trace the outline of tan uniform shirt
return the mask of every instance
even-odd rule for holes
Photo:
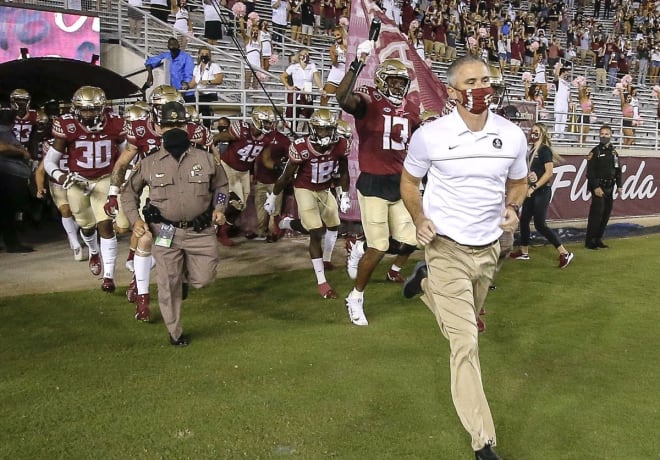
[[[151,203],[159,209],[163,218],[172,221],[190,221],[207,210],[213,201],[217,210],[225,212],[228,190],[228,183],[224,170],[214,162],[213,157],[205,151],[192,147],[177,162],[164,148],[142,160],[132,174],[121,195],[121,205],[132,226],[141,217],[138,211],[138,206],[140,194],[145,185],[149,185]],[[222,195],[218,201],[218,194]]]

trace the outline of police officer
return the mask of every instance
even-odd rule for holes
[[[147,232],[151,232],[153,239],[152,253],[156,262],[159,306],[163,319],[168,330],[170,343],[175,346],[186,346],[189,340],[182,332],[180,317],[184,271],[184,259],[189,284],[197,288],[205,286],[214,280],[218,261],[218,254],[213,225],[221,225],[225,223],[224,211],[227,203],[228,184],[224,171],[207,152],[191,146],[185,127],[186,113],[184,106],[178,102],[169,102],[162,107],[162,146],[159,151],[142,160],[130,178],[121,196],[121,202],[138,238]],[[150,201],[143,209],[144,221],[138,212],[138,204],[141,191],[146,186],[150,187]]]
[[[603,124],[599,131],[600,143],[589,152],[587,164],[587,173],[588,187],[592,195],[592,199],[589,214],[585,243],[585,247],[592,250],[609,247],[601,240],[613,207],[613,192],[614,186],[621,187],[622,183],[621,167],[618,154],[611,142],[612,130],[609,125]]]

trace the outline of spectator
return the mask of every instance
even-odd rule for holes
[[[442,17],[442,14],[438,14],[433,22],[433,53],[430,57],[435,61],[444,62],[445,57],[446,53],[447,39],[446,28],[445,23]]]
[[[453,62],[456,58],[456,46],[458,34],[456,24],[450,23],[447,29],[447,44],[445,58],[444,60],[447,62]]]
[[[607,84],[606,61],[605,52],[605,48],[602,46],[598,48],[598,49],[595,55],[595,61],[596,83],[596,87],[600,90],[606,89]]]
[[[222,23],[220,15],[220,8],[227,6],[226,0],[203,0],[204,24],[205,22],[204,36],[210,45],[216,45],[218,41],[223,38],[222,29]]]
[[[312,3],[312,0],[303,0],[301,7],[301,42],[305,41],[304,42],[307,47],[311,47],[311,39],[314,32],[315,23],[314,6]]]
[[[222,84],[224,79],[224,74],[222,69],[219,65],[212,61],[211,52],[207,46],[201,46],[198,51],[198,61],[193,71],[193,77],[189,86],[190,89],[198,89],[199,112],[204,117],[202,121],[208,130],[211,127],[213,112],[212,106],[207,104],[200,104],[203,102],[215,102],[219,99],[216,91],[205,91]],[[185,96],[186,102],[195,102],[196,98],[195,95]]]
[[[510,70],[511,74],[515,76],[518,74],[521,65],[523,61],[523,57],[525,48],[524,41],[522,41],[519,34],[515,34],[513,39],[511,43],[511,49]]]
[[[610,54],[607,70],[608,76],[608,88],[614,88],[616,84],[618,79],[619,63],[619,53],[615,48]]]
[[[302,0],[290,0],[290,11],[291,35],[291,39],[298,42],[301,41],[302,15]]]
[[[298,62],[292,64],[287,67],[280,77],[281,82],[290,93],[287,96],[286,118],[297,118],[302,117],[309,118],[313,112],[313,108],[309,107],[300,107],[312,105],[313,101],[312,91],[313,83],[319,88],[323,88],[319,72],[315,64],[310,62],[309,49],[302,48],[298,53]],[[326,97],[325,91],[321,89],[321,96]],[[293,108],[295,98],[296,109],[295,116]],[[292,83],[289,83],[289,77],[292,77]]]
[[[622,170],[619,160],[619,156],[611,142],[612,130],[609,125],[603,124],[599,129],[600,143],[590,151],[587,160],[587,183],[592,199],[589,211],[587,228],[585,240],[585,248],[594,250],[608,247],[602,240],[603,235],[613,207],[613,198],[614,186],[622,187]]]
[[[170,11],[169,0],[150,0],[150,11],[151,15],[163,22],[167,23],[169,17]]]
[[[326,93],[321,98],[321,106],[327,106],[329,99],[329,95],[334,95],[339,84],[345,74],[345,67],[347,47],[347,36],[341,26],[336,26],[334,32],[334,38],[335,42],[330,46],[329,53],[331,64],[331,69],[323,89]]]
[[[637,86],[644,87],[646,86],[646,80],[649,70],[649,61],[650,55],[646,40],[640,40],[637,49],[637,59],[638,67]]]
[[[651,67],[649,75],[649,81],[651,86],[654,86],[658,84],[658,76],[660,72],[660,44],[655,43],[653,49],[651,52]]]
[[[421,60],[425,60],[426,56],[424,47],[423,32],[421,29],[417,29],[413,38],[411,38],[411,44],[413,48],[417,53]]]
[[[287,0],[271,0],[273,32],[273,41],[281,46],[283,42],[283,38],[285,34],[287,26],[287,22],[289,7]]]
[[[170,60],[170,85],[178,90],[185,90],[189,89],[189,84],[193,77],[194,61],[190,54],[184,51],[181,51],[179,41],[175,38],[168,39],[168,51],[155,56],[150,57],[144,62],[148,73],[147,79],[145,87],[151,87],[153,84],[153,68],[160,66],[164,60]]]
[[[30,154],[15,137],[12,131],[12,126],[16,113],[14,109],[0,108],[0,192],[4,198],[0,202],[0,234],[9,253],[23,253],[32,252],[33,248],[20,242],[16,225],[16,213],[24,210],[29,200],[28,182],[31,176],[30,162],[31,158]]]
[[[450,114],[426,124],[413,134],[405,161],[401,185],[401,196],[415,223],[417,240],[425,246],[425,262],[420,263],[404,286],[404,296],[410,297],[423,292],[422,300],[434,314],[442,332],[449,341],[450,351],[451,394],[459,419],[471,437],[471,445],[477,460],[499,460],[492,448],[496,443],[495,426],[484,390],[479,359],[477,315],[483,305],[494,275],[500,249],[498,241],[504,230],[513,231],[518,225],[517,213],[525,195],[527,170],[525,137],[521,129],[505,119],[488,111],[489,99],[493,92],[489,84],[489,69],[483,62],[469,55],[458,59],[448,68],[448,94],[459,103]],[[422,203],[418,187],[425,175],[428,179]],[[469,133],[484,133],[482,137],[456,135],[458,126]],[[451,147],[454,153],[443,161],[436,160]],[[452,133],[439,140],[438,132]]]
[[[335,15],[336,5],[335,0],[320,0],[321,4],[321,31],[327,35],[331,35],[336,25]]]
[[[566,129],[566,123],[568,116],[570,104],[570,85],[568,81],[569,75],[569,69],[560,65],[555,72],[556,92],[554,100],[554,120],[555,118],[554,132],[558,137],[560,139],[564,139],[564,133]]]
[[[535,123],[530,130],[529,141],[532,146],[528,178],[527,196],[523,203],[520,218],[520,245],[518,251],[511,253],[509,257],[520,260],[529,260],[530,224],[533,217],[535,229],[545,237],[557,250],[559,254],[559,268],[563,269],[570,264],[574,255],[567,251],[554,231],[546,223],[547,214],[552,196],[551,184],[553,173],[553,165],[561,159],[559,155],[555,154],[551,147],[551,142],[547,128],[544,123]]]
[[[144,25],[144,16],[142,13],[141,9],[143,6],[143,0],[128,0],[128,10],[129,30],[129,34],[131,37],[138,38],[141,36],[141,29]]]
[[[174,29],[179,33],[179,40],[181,48],[185,49],[188,42],[188,38],[193,35],[192,24],[190,20],[188,7],[187,6],[187,0],[178,0],[173,10],[175,17]]]

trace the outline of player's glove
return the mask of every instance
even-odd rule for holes
[[[276,200],[277,196],[275,194],[268,192],[266,200],[264,204],[264,209],[269,215],[273,215],[275,212],[275,208]]]
[[[119,204],[118,205],[118,200],[116,195],[108,195],[106,202],[104,205],[104,210],[107,216],[113,218],[117,216]]]
[[[348,192],[342,192],[340,195],[339,202],[339,206],[341,213],[347,213],[351,208],[351,206]]]
[[[74,184],[88,184],[89,181],[78,173],[76,172],[70,172],[66,174],[64,182],[62,183],[62,187],[66,190],[70,189]]]
[[[373,52],[375,45],[373,40],[366,40],[359,44],[357,49],[356,56],[360,58],[364,55],[365,58],[369,56]]]

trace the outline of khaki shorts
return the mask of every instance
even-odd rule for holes
[[[84,187],[78,184],[76,184],[67,190],[67,198],[72,212],[76,221],[82,229],[88,229],[93,228],[97,223],[112,219],[105,214],[104,208],[110,185],[110,176],[106,176],[102,178],[89,181],[90,185],[96,184],[91,192],[87,196],[84,192]]]
[[[325,190],[316,192],[305,189],[294,187],[294,192],[297,204],[298,211],[303,227],[308,230],[323,228],[324,225],[329,228],[335,227],[340,224],[337,201],[329,190]]]
[[[397,241],[413,246],[417,246],[416,233],[416,229],[410,215],[404,205],[402,200],[391,202],[378,197],[364,196],[358,190],[358,200],[360,205],[362,225],[367,242],[368,247],[384,252],[389,248],[389,240],[390,236]]]
[[[65,205],[68,206],[69,204],[67,196],[67,192],[62,186],[51,181],[49,181],[50,194],[52,198],[54,203],[58,209]]]
[[[235,193],[239,198],[243,205],[237,210],[241,211],[245,208],[250,191],[250,175],[249,171],[237,171],[221,160],[221,164],[225,171],[228,180],[229,192]]]

